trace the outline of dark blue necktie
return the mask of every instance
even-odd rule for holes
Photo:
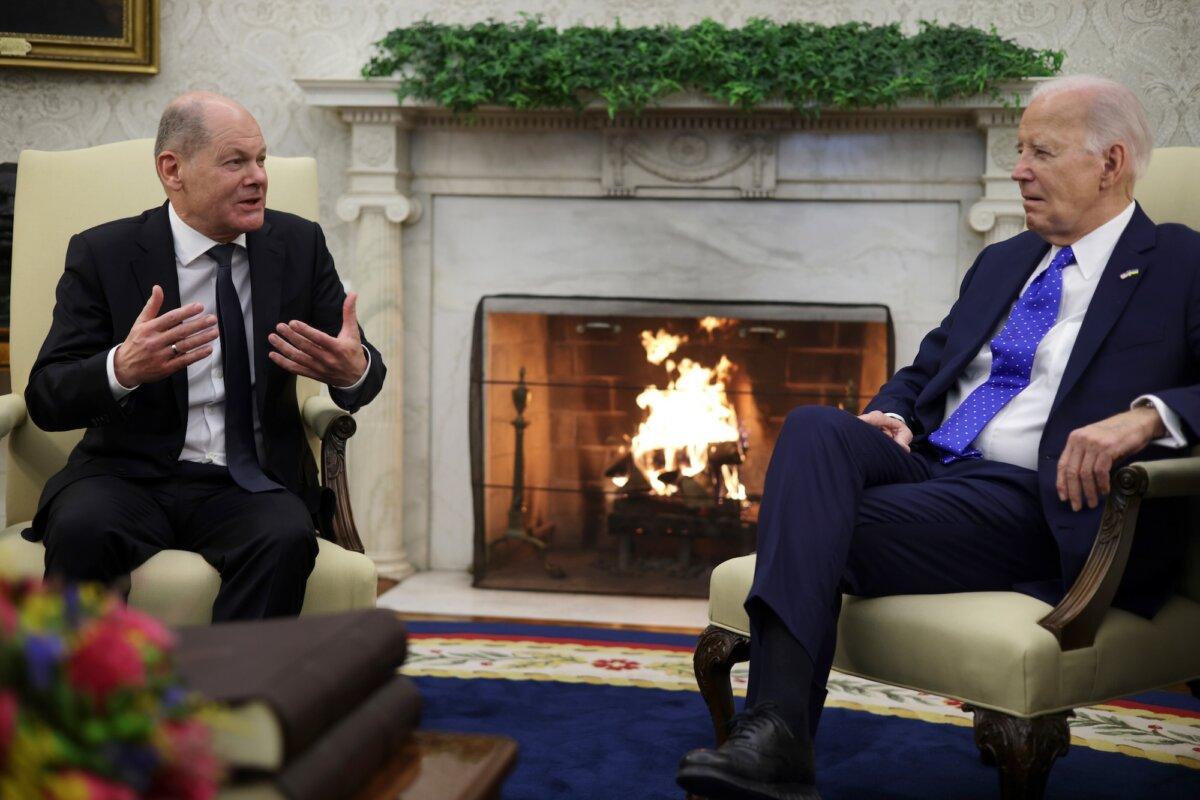
[[[981,457],[981,452],[969,447],[982,430],[1006,404],[1029,385],[1034,357],[1039,344],[1056,321],[1062,294],[1062,270],[1075,260],[1072,248],[1064,247],[1053,259],[1047,269],[1037,276],[1020,296],[1003,328],[991,342],[993,360],[987,381],[975,389],[927,440],[944,453],[942,462],[948,464],[958,460]]]
[[[217,262],[216,301],[224,374],[225,398],[225,439],[227,464],[232,477],[239,486],[250,492],[260,492],[284,488],[265,475],[258,461],[253,434],[252,391],[245,323],[239,298],[232,278],[231,263],[236,244],[223,244],[211,248],[207,253]]]

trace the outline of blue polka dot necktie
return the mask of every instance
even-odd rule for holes
[[[216,305],[224,371],[225,403],[225,438],[226,460],[231,476],[240,487],[252,493],[284,488],[265,475],[258,461],[253,434],[252,388],[249,364],[249,352],[240,300],[232,279],[231,263],[237,244],[225,244],[212,247],[207,253],[217,262]]]
[[[1004,327],[991,341],[992,363],[989,378],[968,396],[927,440],[942,452],[942,462],[948,464],[959,460],[981,457],[981,452],[969,446],[982,430],[1006,404],[1029,385],[1034,357],[1039,344],[1057,319],[1062,293],[1062,270],[1075,261],[1072,249],[1065,246],[1053,259],[1048,268],[1036,277],[1018,299]]]

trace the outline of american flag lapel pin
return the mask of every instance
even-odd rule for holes
[[[1140,274],[1140,269],[1130,269],[1121,273],[1119,277],[1122,281],[1129,278],[1135,277]]]

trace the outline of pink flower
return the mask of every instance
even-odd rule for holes
[[[86,798],[86,800],[138,800],[136,792],[130,787],[103,779],[79,769],[69,769],[56,775],[46,795],[57,800],[61,798]]]
[[[83,780],[88,789],[88,800],[138,800],[137,795],[132,788],[96,777],[87,773],[82,773]]]
[[[617,658],[611,659],[598,659],[592,662],[592,666],[598,668],[614,671],[633,670],[638,669],[640,665],[637,661]]]
[[[0,635],[6,636],[10,636],[14,634],[19,623],[17,611],[11,602],[2,594],[0,594]]]
[[[0,766],[4,765],[7,761],[8,752],[15,734],[18,705],[16,697],[11,691],[0,691]]]
[[[139,652],[122,633],[120,628],[112,624],[102,623],[88,629],[77,649],[71,654],[68,665],[68,674],[71,683],[80,690],[91,695],[98,701],[103,701],[112,691],[123,688],[144,686],[146,681],[145,666]]]
[[[143,638],[150,644],[162,650],[170,649],[174,644],[176,638],[163,624],[153,617],[123,605],[121,605],[106,614],[107,621],[111,623],[135,632]]]
[[[212,751],[210,730],[196,719],[167,722],[163,728],[168,743],[165,768],[159,772],[147,796],[153,800],[210,800],[215,797],[222,775],[222,765]]]

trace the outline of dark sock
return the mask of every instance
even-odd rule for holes
[[[809,708],[812,697],[813,662],[807,651],[775,613],[763,604],[759,604],[750,645],[751,683],[748,696],[753,698],[752,705],[774,703],[795,737],[801,740],[810,739]]]

